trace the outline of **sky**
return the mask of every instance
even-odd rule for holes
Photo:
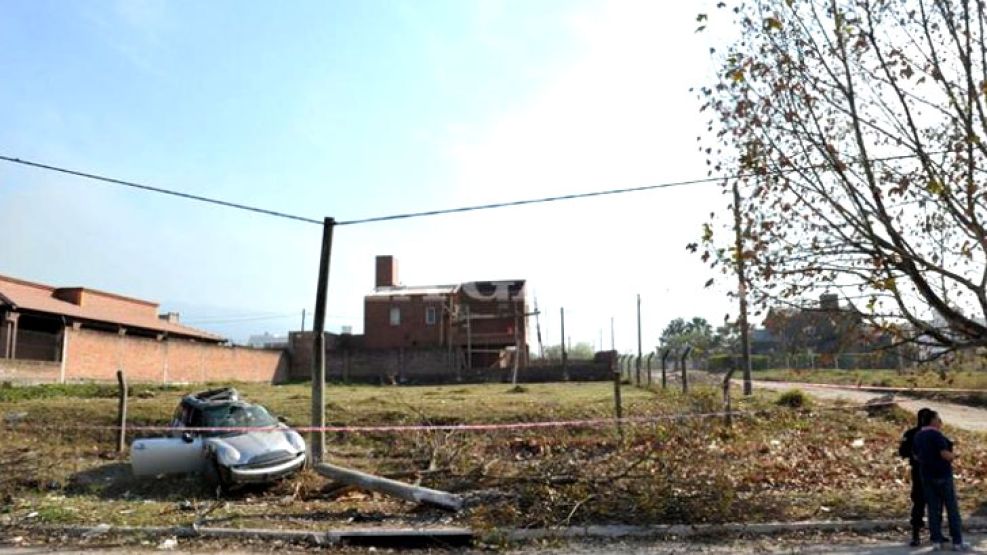
[[[7,155],[320,219],[329,215],[339,220],[702,178],[708,172],[696,140],[707,126],[691,87],[707,84],[714,69],[707,36],[694,33],[701,3],[569,0],[510,1],[476,0],[234,2],[34,0],[4,3],[0,17],[0,154]],[[651,349],[670,318],[702,316],[717,324],[736,314],[723,277],[711,289],[703,286],[713,274],[685,245],[698,239],[709,212],[724,212],[728,200],[714,184],[412,220],[338,227],[334,238],[327,315],[329,330],[362,330],[362,299],[373,287],[374,255],[391,254],[399,260],[399,279],[406,285],[526,278],[530,305],[537,299],[545,344],[559,343],[559,307],[566,309],[566,334],[575,342],[610,345],[611,317],[618,350],[637,350],[635,296],[641,294],[644,350]],[[182,321],[242,341],[251,333],[281,333],[300,328],[302,310],[313,311],[321,234],[320,226],[206,205],[0,162],[0,274],[62,286],[82,285],[160,302],[162,311],[180,311]]]

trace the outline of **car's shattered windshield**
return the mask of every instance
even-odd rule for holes
[[[235,428],[257,428],[278,426],[278,421],[267,412],[263,407],[255,405],[238,405],[234,404],[204,409],[204,423],[206,427]]]

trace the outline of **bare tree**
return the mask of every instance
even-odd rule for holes
[[[759,306],[794,303],[825,290],[838,292],[869,322],[895,334],[897,341],[915,343],[930,357],[959,349],[987,346],[987,231],[984,226],[986,191],[984,183],[987,154],[987,11],[983,0],[747,0],[732,6],[720,2],[720,16],[739,26],[740,38],[718,57],[720,68],[716,82],[699,90],[704,110],[712,115],[708,136],[701,140],[712,173],[734,174],[723,186],[739,184],[744,193],[742,246],[719,248],[718,231],[729,217],[706,226],[702,245],[689,245],[714,265],[729,271],[741,257],[750,265],[751,292]],[[700,21],[719,16],[701,14]]]

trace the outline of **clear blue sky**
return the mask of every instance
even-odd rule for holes
[[[712,69],[704,41],[693,33],[698,5],[648,1],[498,1],[198,2],[121,0],[6,2],[0,20],[0,153],[319,218],[329,215],[341,219],[700,177],[707,171],[694,142],[705,126],[689,87],[702,83]],[[646,348],[670,317],[703,315],[718,323],[731,308],[721,290],[703,290],[709,272],[683,246],[698,237],[703,217],[727,204],[713,185],[621,197],[339,229],[331,274],[329,325],[362,327],[362,295],[372,287],[374,254],[396,254],[403,282],[417,284],[524,277],[552,322],[544,327],[548,342],[557,342],[557,307],[566,305],[572,340],[596,343],[611,314],[617,318],[618,348],[632,349],[634,294],[644,296]],[[242,340],[247,333],[297,328],[301,310],[312,307],[320,230],[317,226],[272,219],[0,164],[0,273],[60,285],[85,285],[159,301],[189,321]]]

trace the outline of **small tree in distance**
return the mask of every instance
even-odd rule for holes
[[[587,342],[578,342],[569,349],[567,349],[567,356],[568,360],[593,360],[595,353],[593,345]],[[562,356],[562,350],[561,345],[557,345],[546,346],[544,350],[546,358],[550,360],[561,360]]]

